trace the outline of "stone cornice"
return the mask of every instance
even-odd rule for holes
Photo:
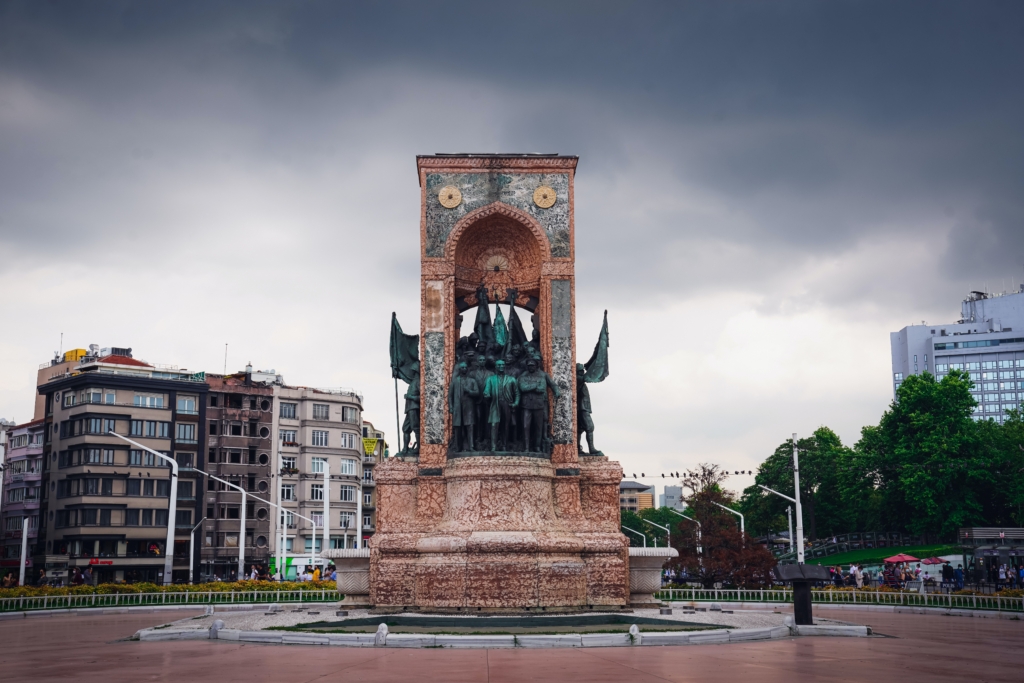
[[[554,172],[575,171],[578,161],[578,156],[544,156],[530,157],[510,156],[417,156],[417,171],[442,172],[472,172],[505,170],[531,172]]]

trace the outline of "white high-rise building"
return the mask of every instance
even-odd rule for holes
[[[1019,292],[997,295],[973,291],[962,303],[961,319],[955,323],[932,325],[925,324],[908,326],[890,335],[894,394],[904,379],[913,373],[930,372],[940,380],[952,369],[968,371],[974,385],[973,394],[978,403],[974,419],[991,419],[1001,422],[1005,419],[1006,410],[1019,407],[1024,399],[1024,284]]]

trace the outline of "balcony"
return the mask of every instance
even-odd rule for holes
[[[364,456],[362,460],[363,464],[375,465],[377,462],[374,456]]]
[[[373,479],[363,479],[361,483],[365,487],[375,487],[376,483]]]

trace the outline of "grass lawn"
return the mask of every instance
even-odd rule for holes
[[[922,559],[934,556],[957,554],[961,552],[959,546],[953,546],[946,544],[936,545],[860,549],[843,553],[839,553],[821,558],[807,558],[806,563],[811,564],[820,564],[824,566],[847,565],[854,562],[869,564],[880,564],[884,559],[901,553]]]

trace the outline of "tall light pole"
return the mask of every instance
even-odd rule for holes
[[[794,537],[792,519],[792,505],[787,506],[787,515],[788,525],[790,552],[794,550],[795,539]]]
[[[178,464],[174,459],[136,442],[112,431],[108,431],[108,435],[116,437],[128,443],[146,451],[161,459],[170,462],[171,474],[170,496],[168,514],[168,523],[165,550],[164,585],[170,585],[172,581],[172,576],[174,545],[174,538],[176,519],[176,503],[178,483]],[[191,567],[192,557],[189,561]]]
[[[329,461],[325,456],[323,459],[323,534],[322,553],[330,548],[329,543],[329,514],[330,494]],[[315,533],[314,535],[314,551],[315,549]]]
[[[802,524],[799,518],[800,512],[800,507],[798,501],[791,497],[769,488],[763,485],[757,485],[761,488],[767,491],[785,499],[797,505],[797,513],[798,517],[797,524],[797,555],[799,564],[804,564],[804,560],[803,533]]]
[[[741,531],[741,535],[745,536],[744,515],[736,510],[731,509],[714,501],[710,501],[715,505],[736,515],[740,516]]]
[[[697,532],[697,538],[698,544],[697,549],[698,555],[702,555],[701,538],[701,527],[702,527],[701,523],[697,520],[681,513],[671,508],[668,508],[669,511],[692,522],[696,523],[698,527]]]
[[[797,534],[799,538],[798,559],[798,564],[804,564],[804,539],[802,513],[800,498],[800,486],[798,457],[797,434],[793,432],[793,456],[795,501]]]
[[[256,496],[249,496],[243,489],[232,483],[200,470],[194,469],[190,469],[189,471],[203,476],[237,489],[243,493],[243,505],[247,497],[251,497],[255,500],[266,504],[285,512],[286,510],[281,506]],[[310,522],[312,526],[313,545],[312,552],[312,560],[315,564],[316,553],[315,550],[316,524],[314,519],[292,512],[293,515]],[[243,562],[244,542],[240,550],[239,565],[241,568]]]
[[[667,537],[667,547],[671,547],[671,541],[670,530],[668,527],[660,525],[645,519],[640,520],[651,525],[662,529],[666,531]]]
[[[194,535],[197,529],[208,519],[205,517],[197,523],[190,533],[189,572],[189,582],[190,584],[194,583],[193,578],[194,547],[194,543],[195,539]]]
[[[19,586],[25,586],[25,579],[27,559],[27,550],[28,530],[30,517],[23,514],[22,521],[22,529],[21,550],[20,559],[19,582]]]

